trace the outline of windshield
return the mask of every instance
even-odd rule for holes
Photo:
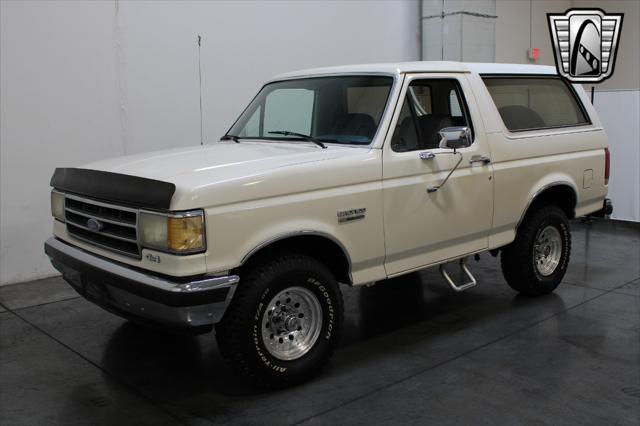
[[[393,77],[375,76],[329,76],[281,81],[265,85],[229,131],[227,135],[250,139],[283,140],[313,140],[321,142],[363,145],[369,145],[375,135],[384,111],[393,81]]]

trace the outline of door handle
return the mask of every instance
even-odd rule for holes
[[[423,160],[427,160],[435,158],[435,154],[431,152],[427,151],[425,151],[419,153],[419,158]]]
[[[480,162],[484,165],[490,164],[491,160],[489,157],[485,156],[477,155],[475,155],[470,158],[469,162],[472,166],[475,163]]]

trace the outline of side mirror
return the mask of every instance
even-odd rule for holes
[[[469,147],[472,143],[471,130],[467,127],[448,127],[440,130],[439,132],[441,139],[439,146],[441,148],[453,149],[453,155],[458,154],[459,158],[457,162],[444,179],[441,184],[427,189],[427,193],[432,193],[437,191],[445,185],[449,178],[462,162],[464,156],[460,153],[456,152],[457,149],[462,148]]]
[[[468,147],[472,144],[471,132],[469,127],[464,126],[460,127],[448,127],[444,128],[439,131],[441,138],[439,146],[441,148],[447,148],[455,150],[458,149]]]

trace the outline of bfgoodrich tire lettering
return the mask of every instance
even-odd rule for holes
[[[524,295],[535,296],[551,293],[560,283],[565,274],[570,259],[571,243],[571,238],[568,221],[564,212],[556,206],[546,205],[528,213],[519,228],[514,242],[502,250],[501,263],[503,274],[508,284],[514,289]],[[545,244],[545,233],[558,237],[557,247],[560,251],[559,259],[551,269],[536,264],[540,259],[539,253],[549,256],[553,254],[551,245],[540,247],[541,243]]]
[[[221,322],[216,325],[216,336],[221,353],[233,368],[265,387],[281,387],[299,383],[311,377],[327,362],[334,350],[342,328],[343,314],[343,301],[335,278],[324,265],[312,258],[300,255],[280,253],[272,255],[255,264],[245,273],[230,305]],[[295,299],[289,301],[287,293],[297,288],[301,294],[306,292],[319,302],[322,317],[313,319],[320,322],[319,334],[306,351],[294,351],[292,356],[285,356],[266,345],[274,341],[265,342],[272,334],[275,339],[292,337],[298,328],[304,326],[302,321],[284,335],[277,335],[275,328],[265,335],[263,328],[272,327],[268,310],[275,307],[274,299],[278,295],[278,309],[286,305],[292,309],[284,314],[284,321],[294,311]],[[276,309],[271,309],[272,314],[277,314]],[[295,311],[296,316],[303,312]]]

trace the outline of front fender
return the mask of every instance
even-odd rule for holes
[[[208,251],[206,256],[207,268],[210,273],[224,272],[239,267],[254,253],[268,245],[287,237],[298,235],[318,235],[326,237],[341,247],[351,264],[351,277],[354,285],[377,280],[387,277],[384,270],[384,239],[381,200],[381,182],[370,182],[364,184],[342,187],[290,196],[273,198],[267,201],[258,200],[221,208],[206,209]],[[356,208],[366,208],[366,215],[363,219],[340,223],[338,219],[338,212]]]

